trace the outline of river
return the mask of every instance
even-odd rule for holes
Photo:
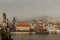
[[[41,35],[12,35],[12,38],[15,40],[60,40],[60,35],[52,34],[43,35],[45,34]]]

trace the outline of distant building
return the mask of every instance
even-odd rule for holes
[[[21,31],[30,31],[31,25],[27,23],[17,23],[15,24],[16,30]]]
[[[42,21],[38,21],[37,24],[37,26],[43,28],[43,22]]]
[[[32,23],[31,25],[31,29],[35,29],[37,25],[35,24],[37,23]]]

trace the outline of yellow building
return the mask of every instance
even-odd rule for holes
[[[30,25],[27,23],[17,23],[15,24],[16,30],[23,31],[30,31],[31,25]]]

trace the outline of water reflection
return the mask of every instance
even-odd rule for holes
[[[12,35],[12,38],[15,40],[60,40],[60,35],[53,34],[49,34],[47,35]]]

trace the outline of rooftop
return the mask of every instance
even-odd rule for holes
[[[30,27],[31,25],[27,23],[19,23],[15,25],[18,27]]]

